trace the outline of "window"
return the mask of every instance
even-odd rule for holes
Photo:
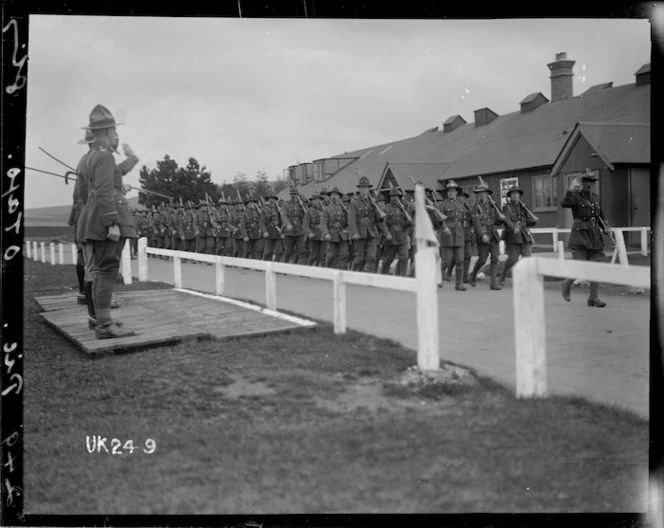
[[[542,175],[532,177],[533,191],[533,210],[557,210],[557,180],[556,176]]]

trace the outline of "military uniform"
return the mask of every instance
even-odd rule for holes
[[[282,209],[282,224],[286,226],[284,231],[285,237],[285,243],[284,262],[289,262],[292,260],[299,264],[304,264],[306,256],[305,249],[305,236],[303,226],[304,212],[302,207],[296,198],[298,194],[296,189],[291,189],[291,200],[283,204]]]
[[[406,276],[408,264],[408,231],[412,223],[407,219],[403,209],[396,203],[392,203],[386,204],[385,211],[387,215],[385,220],[386,228],[389,234],[384,241],[385,247],[385,251],[381,271],[382,274],[388,274],[395,255],[397,258],[396,275]],[[394,197],[398,200],[402,193],[397,189],[390,189],[390,198]]]
[[[490,255],[490,275],[491,279],[490,286],[490,290],[500,290],[501,288],[498,283],[497,273],[499,258],[499,248],[500,236],[496,227],[503,224],[495,209],[487,199],[479,199],[472,207],[472,218],[478,251],[478,258],[470,275],[470,283],[473,288],[476,284],[476,276]],[[473,189],[473,193],[482,193],[480,192],[492,193],[491,189],[487,186],[479,185]],[[488,242],[483,238],[488,236]]]
[[[234,202],[230,214],[229,223],[239,228],[231,233],[231,255],[234,257],[244,257],[244,245],[243,236],[240,227],[243,214],[243,207],[241,202]]]
[[[342,196],[338,188],[335,187],[330,193],[330,198],[336,193],[336,199],[330,201],[330,205],[323,209],[320,227],[323,240],[326,241],[326,249],[325,266],[329,268],[336,268],[344,270],[348,268],[349,249],[348,244],[349,235],[347,213],[340,201]]]
[[[180,240],[181,238],[180,249],[181,251],[194,252],[196,251],[196,220],[193,206],[189,202],[185,209],[184,213],[181,217],[179,224]]]
[[[458,198],[456,199],[464,206],[464,211],[462,219],[462,224],[464,232],[464,246],[463,269],[463,283],[470,283],[469,271],[470,263],[472,256],[474,237],[472,215],[471,207],[465,202]],[[455,266],[455,262],[451,261],[446,273],[450,277]],[[462,190],[459,196],[465,195],[466,199],[470,196]]]
[[[322,196],[314,194],[310,200],[320,200],[318,204],[315,203],[308,208],[303,220],[303,227],[309,243],[309,255],[307,263],[311,266],[323,266],[325,262],[325,244],[322,239],[323,235],[321,225],[323,211],[322,206]]]
[[[377,272],[377,247],[379,240],[379,233],[386,227],[380,222],[375,208],[369,197],[365,198],[360,195],[350,201],[348,222],[355,255],[352,264],[352,271],[362,271]],[[367,188],[372,186],[366,177],[362,177],[357,187],[362,188]]]
[[[572,226],[568,244],[574,260],[601,262],[605,260],[604,245],[600,220],[606,225],[605,216],[600,204],[600,197],[587,188],[579,191],[568,189],[561,203],[561,207],[571,209],[574,221]],[[598,298],[599,283],[595,281],[590,281],[590,295],[587,302],[588,306],[605,307],[606,303]],[[571,288],[575,279],[568,278],[563,281],[562,288],[562,294],[566,301],[570,301]],[[597,179],[591,170],[587,169],[582,178],[583,183],[594,183]]]
[[[447,217],[443,227],[440,231],[441,258],[442,256],[441,270],[443,273],[444,280],[450,280],[451,276],[446,272],[453,260],[456,267],[456,282],[455,289],[461,291],[466,289],[463,285],[463,264],[465,244],[465,235],[463,223],[463,219],[467,212],[466,208],[458,201],[454,198],[450,198],[448,192],[448,197],[439,204],[440,211]],[[452,189],[461,190],[454,181],[450,180],[445,187],[445,193]]]
[[[196,242],[197,252],[207,254],[214,254],[214,237],[212,225],[207,204],[202,200],[200,200],[196,212]]]
[[[537,224],[530,217],[522,204],[509,201],[503,207],[503,214],[507,217],[505,221],[506,228],[503,232],[502,238],[506,243],[506,252],[508,257],[502,272],[499,283],[503,284],[507,273],[516,263],[520,256],[525,257],[531,257],[531,246],[533,242],[532,234],[528,228]],[[518,192],[522,195],[524,191],[513,185],[507,192],[508,197],[514,192]]]
[[[260,226],[260,231],[263,237],[263,260],[270,261],[280,261],[283,254],[283,249],[281,229],[282,230],[280,213],[278,209],[276,196],[272,195],[267,198],[268,201],[261,211]]]
[[[256,208],[257,201],[253,198],[246,201],[247,205],[241,219],[240,226],[244,243],[244,258],[262,259],[262,235],[260,229],[260,213]],[[254,206],[248,207],[250,202],[253,202]]]
[[[219,256],[228,256],[231,250],[230,245],[232,231],[237,228],[229,223],[230,217],[230,212],[225,202],[221,199],[219,199],[217,208],[211,208],[214,219],[213,233],[215,242],[215,254]]]

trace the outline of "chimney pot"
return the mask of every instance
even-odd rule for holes
[[[551,72],[551,103],[553,103],[573,97],[573,70],[574,60],[568,60],[566,52],[556,54],[556,61],[548,64],[547,65]]]
[[[563,52],[556,54],[555,58],[557,62],[559,60],[563,60],[567,59],[567,55],[566,52]]]

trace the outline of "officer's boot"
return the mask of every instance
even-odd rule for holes
[[[606,302],[601,301],[597,296],[599,288],[599,282],[590,282],[590,295],[587,302],[588,306],[601,307],[606,307]]]
[[[499,284],[498,278],[497,274],[498,274],[498,263],[491,263],[490,266],[490,280],[491,278],[490,287],[491,290],[500,290],[503,288]]]
[[[562,297],[566,300],[564,301],[570,302],[571,300],[571,291],[574,281],[574,279],[564,279],[562,283]]]
[[[89,281],[84,284],[85,297],[87,302],[88,316],[88,325],[90,329],[94,329],[96,325],[96,317],[94,305],[93,294],[93,282]]]
[[[455,269],[456,282],[455,286],[455,290],[461,291],[465,291],[467,288],[464,286],[462,281],[463,277],[463,271],[462,266],[457,265]]]
[[[470,283],[471,281],[470,282],[469,274],[470,260],[464,260],[463,273],[463,283]]]
[[[79,288],[79,292],[77,295],[77,300],[78,304],[86,304],[87,300],[86,301],[85,288],[85,280],[84,282],[85,274],[85,266],[81,263],[76,263],[76,270]]]

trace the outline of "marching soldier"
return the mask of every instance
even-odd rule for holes
[[[257,207],[258,200],[251,195],[245,202],[245,210],[242,216],[240,226],[244,243],[244,258],[261,259],[262,253],[262,236],[260,230],[260,214]]]
[[[602,232],[609,233],[604,214],[601,207],[599,195],[592,192],[593,185],[598,178],[587,168],[583,175],[574,179],[561,202],[562,207],[571,209],[574,218],[568,245],[572,252],[573,260],[601,262],[605,259]],[[598,298],[599,283],[595,281],[590,281],[590,295],[587,301],[588,306],[595,307],[605,307],[606,303]],[[567,302],[571,301],[571,290],[574,280],[569,278],[562,281],[562,296]]]
[[[350,239],[350,229],[349,229],[348,252],[348,258],[347,269],[350,270],[352,269],[352,264],[355,258],[355,248],[354,241]],[[349,192],[343,197],[342,201],[349,213],[350,209],[350,204],[355,197],[357,193]]]
[[[157,215],[154,219],[157,242],[155,247],[164,249],[165,245],[165,225],[166,223],[165,208],[162,202],[157,208]],[[164,258],[161,255],[160,258]]]
[[[345,270],[348,268],[348,252],[349,254],[348,241],[349,236],[348,227],[348,218],[347,207],[342,203],[343,193],[335,186],[329,193],[330,205],[326,207],[323,211],[321,222],[321,232],[326,243],[326,249],[325,266],[329,268],[334,268]]]
[[[375,273],[377,268],[377,254],[378,236],[380,232],[385,230],[384,224],[380,222],[377,207],[370,199],[369,190],[372,185],[367,178],[363,176],[357,186],[361,195],[351,200],[349,211],[349,226],[355,254],[352,264],[352,271],[366,271]]]
[[[218,207],[210,209],[215,218],[215,222],[216,226],[213,230],[213,234],[215,238],[215,255],[220,256],[227,256],[230,252],[230,243],[231,229],[229,222],[230,213],[223,198],[218,198]]]
[[[181,243],[180,251],[195,252],[196,250],[196,220],[193,205],[190,201],[188,201],[183,213],[179,224],[179,228]]]
[[[304,264],[305,254],[305,236],[303,226],[303,222],[305,211],[299,199],[299,194],[297,188],[293,187],[290,190],[290,201],[285,202],[281,209],[282,219],[282,223],[285,227],[285,243],[284,262],[289,262],[292,260],[299,264]]]
[[[531,246],[533,242],[532,234],[528,228],[536,224],[536,220],[523,204],[520,199],[524,192],[515,185],[508,189],[507,194],[510,201],[503,206],[503,212],[506,217],[504,221],[506,228],[503,232],[502,238],[506,243],[506,252],[508,257],[500,277],[500,286],[504,285],[505,278],[508,272],[518,260],[519,256],[526,257],[531,257]]]
[[[172,240],[172,235],[171,226],[173,214],[174,210],[170,204],[165,207],[163,224],[164,230],[164,241],[163,245],[164,249],[173,249]],[[169,257],[164,257],[167,259]]]
[[[308,209],[303,220],[303,227],[307,238],[309,242],[309,252],[308,265],[313,266],[320,266],[324,265],[325,259],[325,245],[322,239],[321,223],[323,210],[322,202],[324,197],[318,194],[312,194],[311,199],[312,204]]]
[[[478,185],[472,190],[478,197],[472,209],[472,218],[478,251],[478,258],[470,275],[470,284],[475,288],[477,274],[485,264],[490,254],[490,290],[502,290],[498,282],[497,274],[499,258],[499,246],[500,238],[496,226],[502,225],[506,217],[500,210],[489,201],[488,196],[494,192],[486,185]]]
[[[387,215],[385,222],[388,233],[385,237],[385,251],[381,271],[382,274],[388,274],[395,255],[397,258],[396,275],[406,276],[408,263],[408,231],[412,223],[410,216],[404,206],[400,201],[401,191],[396,188],[392,188],[389,193],[390,197],[390,203],[384,208]]]
[[[232,257],[243,257],[244,253],[244,245],[243,236],[240,227],[244,210],[242,202],[238,201],[231,201],[231,211],[229,223],[239,228],[231,234],[232,240]]]
[[[381,263],[385,250],[385,235],[382,230],[379,230],[377,240],[376,263],[376,274],[380,271],[381,267]],[[383,192],[375,191],[375,201],[379,208],[385,213],[385,197]],[[385,219],[379,221],[385,226]]]
[[[463,266],[465,242],[463,223],[463,219],[467,209],[457,200],[458,193],[462,190],[453,180],[449,180],[445,187],[445,192],[447,196],[439,205],[440,210],[447,218],[443,227],[440,232],[440,240],[442,261],[441,270],[443,273],[443,280],[451,281],[451,274],[448,274],[448,269],[453,260],[456,266],[456,279],[455,290],[465,292],[466,288],[463,284]]]
[[[273,194],[269,194],[266,198],[267,202],[261,211],[260,228],[263,238],[263,260],[270,261],[279,261],[283,254],[282,239],[282,228],[280,214],[278,207],[278,197]]]
[[[213,231],[207,204],[204,200],[200,199],[196,212],[196,227],[197,231],[196,240],[197,252],[207,254],[214,254],[214,248]]]
[[[464,248],[463,271],[463,283],[470,283],[469,270],[472,253],[472,248],[474,240],[472,214],[470,206],[467,201],[469,194],[462,190],[457,197],[458,202],[462,204],[465,210],[463,215],[462,224],[464,231],[464,239],[465,243]],[[455,266],[454,260],[450,265],[447,271],[447,275],[450,276]]]

